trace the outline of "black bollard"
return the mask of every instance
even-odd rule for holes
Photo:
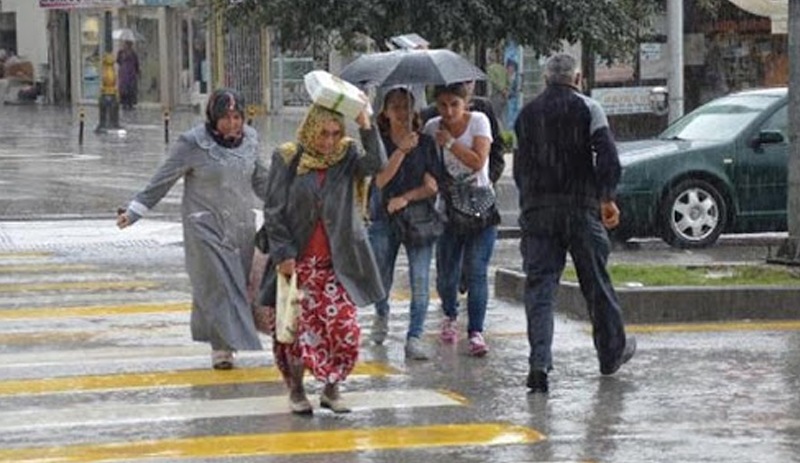
[[[170,116],[169,109],[165,109],[163,115],[164,113],[164,141],[165,143],[169,143],[169,126]]]
[[[79,145],[83,144],[84,137],[85,117],[85,110],[82,106],[79,110]]]

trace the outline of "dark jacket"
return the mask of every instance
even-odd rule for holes
[[[515,124],[518,148],[514,155],[513,174],[519,191],[520,223],[522,228],[536,219],[532,216],[538,209],[551,208],[562,209],[566,208],[599,209],[599,200],[613,200],[621,171],[617,150],[604,112],[598,103],[569,86],[561,85],[549,85],[542,93],[523,107]]]
[[[292,162],[296,153],[287,154],[279,148],[274,154],[270,168],[269,183],[264,209],[264,221],[269,243],[271,264],[268,268],[261,286],[261,303],[267,305],[274,304],[274,293],[270,283],[274,281],[275,265],[289,258],[298,258],[307,246],[318,220],[323,221],[329,242],[334,270],[338,279],[357,306],[365,306],[384,298],[385,291],[381,282],[377,266],[355,198],[354,180],[374,175],[386,166],[386,154],[376,128],[368,131],[360,130],[363,146],[353,140],[343,160],[328,169],[322,188],[318,185],[316,171],[295,176],[296,163]]]

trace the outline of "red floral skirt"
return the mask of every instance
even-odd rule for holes
[[[357,309],[336,277],[329,257],[308,256],[300,259],[297,263],[298,286],[304,294],[301,304],[301,313],[295,342],[290,344],[279,343],[273,337],[273,351],[276,364],[282,374],[287,385],[291,387],[289,366],[302,363],[319,380],[326,383],[337,383],[344,380],[352,371],[357,361],[360,339],[360,329],[357,322]],[[274,316],[268,316],[274,334]],[[274,314],[274,306],[266,309]]]

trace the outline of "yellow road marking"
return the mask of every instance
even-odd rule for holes
[[[196,458],[317,454],[439,447],[484,446],[531,444],[544,440],[545,436],[532,428],[502,423],[475,423],[400,427],[391,427],[281,433],[199,437],[125,443],[117,443],[63,447],[0,450],[0,462],[31,463],[89,463],[154,458],[169,456],[170,460]]]
[[[211,369],[125,374],[65,377],[24,380],[0,381],[0,396],[49,394],[118,389],[131,389],[155,387],[189,387],[283,381],[277,367],[259,367],[257,368],[239,368],[227,371],[219,371]],[[358,363],[352,374],[363,376],[382,376],[397,374],[396,370],[383,363]]]
[[[34,283],[6,283],[0,284],[0,293],[37,292],[68,291],[83,291],[116,290],[151,289],[160,286],[160,283],[149,281],[96,281],[74,282]]]
[[[150,303],[115,305],[82,306],[76,307],[53,307],[31,308],[9,309],[0,311],[0,320],[53,318],[70,317],[87,317],[142,314],[176,312],[188,312],[191,306],[191,302],[166,302],[164,303]]]
[[[0,345],[23,345],[28,348],[37,345],[50,345],[58,343],[85,343],[90,341],[98,334],[84,331],[63,331],[51,332],[40,332],[6,333],[0,334]]]
[[[49,272],[66,272],[85,271],[97,268],[89,265],[75,264],[28,264],[26,265],[0,265],[0,274],[40,273]]]
[[[683,323],[667,324],[655,324],[651,325],[647,324],[629,325],[626,326],[626,331],[633,333],[654,333],[677,332],[718,332],[741,331],[795,331],[800,330],[800,321],[736,321],[734,322]]]
[[[23,251],[19,252],[0,252],[0,259],[39,259],[51,257],[54,254],[49,252],[31,251]]]

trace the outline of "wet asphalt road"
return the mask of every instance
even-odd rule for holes
[[[180,227],[173,214],[180,188],[168,197],[161,214],[122,232],[113,227],[113,210],[141,186],[165,152],[157,112],[123,115],[129,134],[123,139],[97,139],[89,132],[83,148],[67,137],[76,133],[71,113],[51,108],[0,108],[0,431],[0,462],[40,461],[413,462],[446,458],[454,462],[550,462],[585,461],[620,462],[800,462],[800,402],[797,395],[800,369],[800,324],[794,322],[629,326],[639,340],[639,353],[615,377],[599,376],[588,324],[558,317],[549,396],[528,395],[523,384],[527,370],[523,307],[492,298],[486,327],[491,354],[479,360],[466,355],[463,341],[455,346],[439,345],[436,334],[441,315],[432,299],[425,336],[434,358],[428,362],[406,362],[403,357],[407,296],[405,260],[401,260],[395,291],[390,340],[381,348],[367,342],[372,311],[364,308],[359,315],[364,332],[361,368],[344,386],[355,412],[343,417],[320,411],[311,419],[289,416],[265,338],[266,352],[241,353],[236,371],[220,373],[210,371],[207,348],[189,341],[186,306],[190,294],[184,269]],[[721,246],[696,252],[674,250],[648,239],[637,250],[615,250],[611,260],[682,262],[761,260],[774,236],[726,237]],[[267,140],[291,138],[297,114],[261,121]],[[499,241],[492,266],[518,267],[515,239]],[[194,115],[173,115],[173,128],[190,124]],[[311,393],[318,393],[316,382],[308,381]]]

